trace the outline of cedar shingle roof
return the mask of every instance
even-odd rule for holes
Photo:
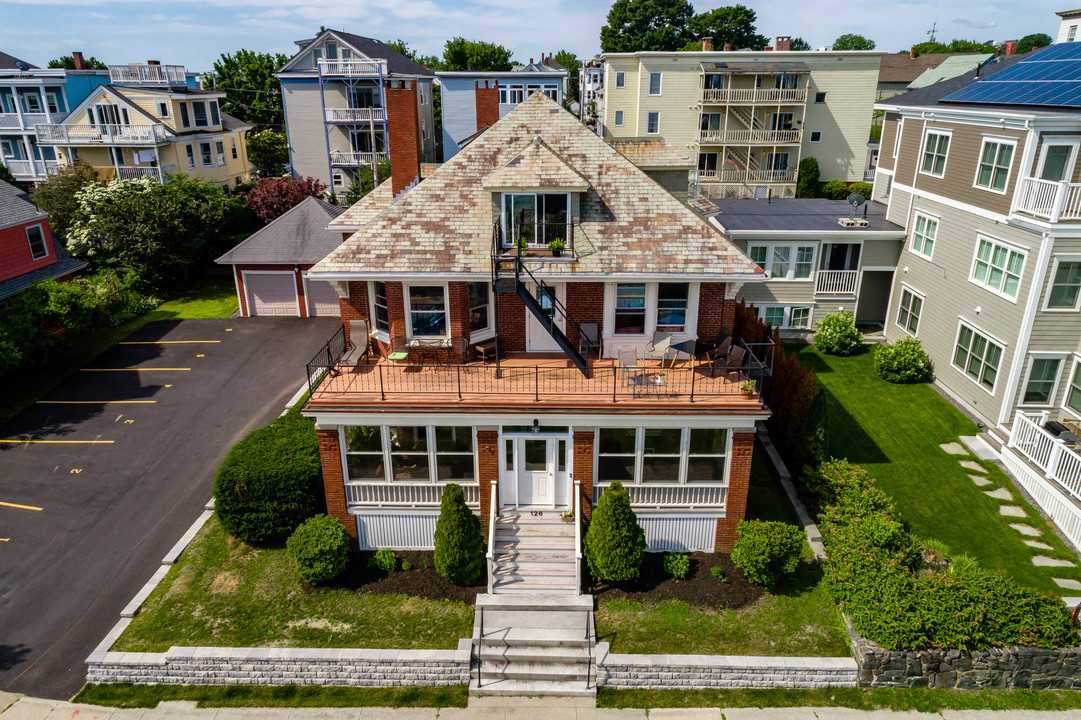
[[[609,276],[626,274],[671,276],[689,274],[724,278],[761,276],[757,266],[710,225],[564,109],[538,92],[503,118],[314,267],[311,272],[348,277],[393,277],[394,273],[490,276],[493,222],[499,214],[490,192],[482,188],[482,180],[520,153],[537,136],[571,168],[588,181],[590,188],[581,198],[581,222],[573,229],[577,262],[545,263],[544,275]]]
[[[536,135],[531,142],[507,163],[487,176],[482,182],[482,187],[492,191],[510,191],[518,188],[539,190],[543,188],[562,189],[571,192],[585,192],[588,188],[588,183],[579,173],[569,166]]]

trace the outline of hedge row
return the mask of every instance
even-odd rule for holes
[[[821,510],[819,521],[828,555],[824,578],[833,597],[851,617],[856,631],[887,649],[951,648],[981,651],[996,646],[1066,647],[1076,645],[1080,640],[1065,605],[1055,595],[1020,586],[1004,573],[975,569],[960,576],[939,573],[921,566],[919,546],[908,531],[893,500],[883,492],[865,470],[844,460],[831,460],[806,476],[807,487],[816,494]]]

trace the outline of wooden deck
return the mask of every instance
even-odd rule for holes
[[[687,413],[722,412],[767,414],[757,393],[748,399],[739,389],[744,377],[712,370],[709,366],[696,366],[693,360],[671,363],[648,362],[636,372],[622,371],[614,360],[591,360],[591,376],[587,378],[561,355],[522,354],[501,360],[501,377],[497,377],[495,363],[433,364],[398,364],[381,358],[372,364],[337,367],[323,378],[309,400],[310,409],[409,408],[456,411],[468,408],[486,409],[605,412],[640,412],[673,411]]]

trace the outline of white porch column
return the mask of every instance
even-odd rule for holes
[[[13,96],[13,102],[15,109],[15,111],[19,119],[19,125],[20,129],[26,129],[21,106],[19,100],[19,96],[17,86],[12,85],[10,88]]]
[[[53,122],[51,113],[49,109],[46,92],[44,86],[39,86],[38,88],[41,101],[41,105],[43,110],[46,115],[48,124]]]

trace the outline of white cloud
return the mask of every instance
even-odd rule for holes
[[[997,23],[994,21],[978,21],[966,18],[954,18],[953,23],[976,29],[988,29],[997,27]]]

